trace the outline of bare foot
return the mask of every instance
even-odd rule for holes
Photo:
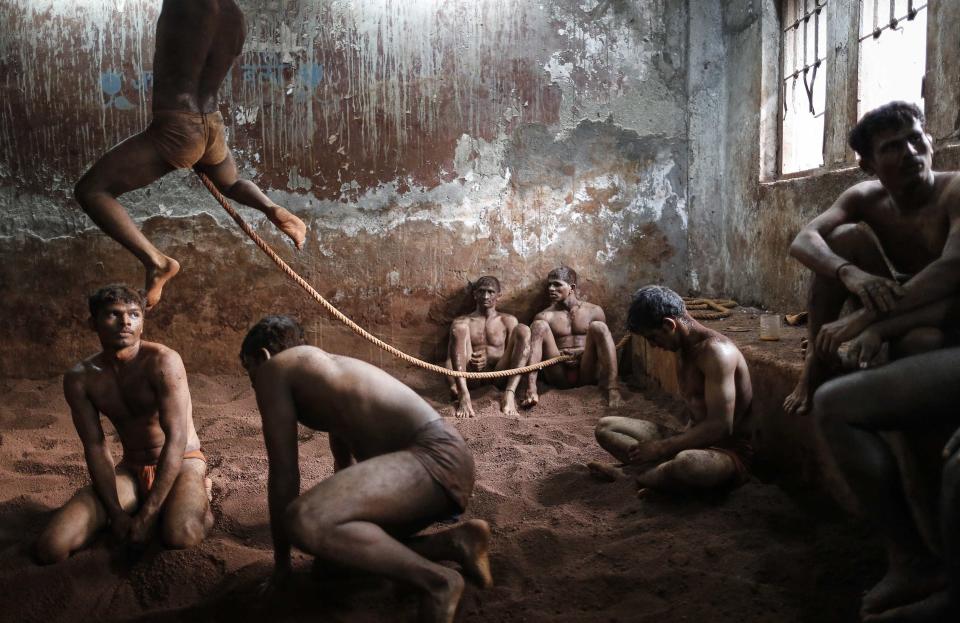
[[[620,469],[611,465],[597,462],[589,462],[587,465],[590,475],[596,479],[605,482],[615,482],[622,474]]]
[[[539,397],[537,391],[535,387],[528,387],[523,398],[521,402],[521,406],[525,408],[531,408],[539,403]]]
[[[516,404],[514,391],[505,391],[501,403],[501,412],[504,416],[511,417],[519,417],[519,413]]]
[[[284,208],[275,205],[271,211],[265,213],[269,220],[291,239],[298,250],[301,249],[305,240],[306,230],[306,226],[302,220]]]
[[[786,397],[783,404],[783,408],[786,415],[805,415],[810,411],[812,397],[816,388],[811,383],[812,367],[816,365],[811,357],[807,357],[799,380],[792,393]]]
[[[475,412],[472,406],[472,403],[469,394],[461,397],[455,410],[455,417],[460,419],[465,418],[471,418],[475,416]]]
[[[453,623],[456,610],[464,589],[464,581],[460,574],[444,567],[440,567],[441,571],[446,577],[446,586],[440,589],[436,589],[424,595],[421,601],[419,619],[421,623]]]
[[[925,558],[904,564],[890,565],[886,575],[863,598],[861,606],[861,616],[865,617],[869,614],[879,614],[892,608],[915,602],[945,588],[946,580],[941,567],[935,561]]]
[[[163,286],[178,273],[180,269],[180,264],[172,258],[166,257],[162,262],[156,266],[146,268],[145,294],[146,300],[146,310],[150,310],[161,300]]]
[[[955,619],[951,615],[955,617],[956,613],[952,611],[949,596],[946,591],[939,591],[920,601],[907,605],[890,609],[878,614],[869,614],[863,617],[863,623],[939,623]]]
[[[614,408],[618,408],[623,406],[624,402],[618,388],[607,388],[607,401],[608,407]]]
[[[489,563],[488,553],[490,537],[490,529],[486,521],[475,519],[471,519],[451,530],[451,537],[459,556],[455,562],[459,563],[466,578],[481,588],[487,589],[494,585]]]

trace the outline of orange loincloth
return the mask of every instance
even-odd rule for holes
[[[190,168],[195,164],[216,165],[224,161],[229,153],[225,138],[223,117],[219,111],[211,113],[199,113],[188,111],[165,110],[154,111],[152,120],[145,133],[162,157],[174,168]]]
[[[124,459],[120,465],[129,469],[135,473],[139,482],[141,494],[145,494],[152,489],[156,476],[157,464],[140,464]],[[184,454],[183,459],[199,459],[206,463],[206,458],[201,449],[188,451]]]

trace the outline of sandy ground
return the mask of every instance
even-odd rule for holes
[[[456,422],[475,454],[479,478],[467,516],[487,519],[493,528],[492,564],[496,585],[485,592],[468,586],[457,621],[658,621],[853,622],[861,591],[876,581],[880,568],[879,550],[858,525],[800,507],[775,486],[753,481],[727,495],[709,498],[636,497],[633,482],[597,483],[588,476],[584,462],[606,458],[593,441],[593,423],[607,412],[596,388],[543,392],[541,405],[518,420],[499,416],[494,389],[475,390],[476,419]],[[155,547],[136,557],[102,540],[57,567],[39,567],[31,561],[30,547],[52,512],[89,479],[57,378],[46,381],[0,381],[0,614],[3,621],[413,621],[417,600],[404,587],[367,576],[320,577],[307,557],[299,556],[296,598],[264,603],[255,588],[270,573],[272,558],[266,503],[267,468],[255,402],[246,377],[190,376],[197,428],[209,460],[217,524],[206,541],[193,551],[165,551]],[[326,435],[303,429],[299,439],[304,488],[333,473]],[[678,406],[660,393],[626,392],[627,406],[620,413],[667,422]],[[446,416],[453,415],[440,379],[406,369],[398,374]]]

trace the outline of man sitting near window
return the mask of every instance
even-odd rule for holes
[[[860,167],[878,179],[859,183],[842,193],[832,206],[802,229],[790,247],[790,254],[814,272],[808,304],[809,318],[809,341],[803,373],[794,391],[784,401],[787,414],[808,412],[814,391],[840,367],[836,352],[842,343],[853,338],[879,318],[902,313],[952,295],[960,284],[960,175],[955,172],[936,172],[932,170],[933,143],[923,127],[924,115],[914,104],[894,101],[866,114],[850,133],[849,142],[860,158]],[[916,327],[892,343],[893,358],[939,348],[944,342],[942,331],[935,327]],[[852,296],[858,310],[840,319],[843,305]]]

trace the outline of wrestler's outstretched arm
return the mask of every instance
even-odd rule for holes
[[[165,435],[164,444],[158,461],[156,480],[134,520],[130,530],[130,542],[143,543],[159,517],[161,509],[180,472],[188,435],[188,419],[190,411],[190,398],[185,368],[179,354],[170,349],[163,349],[159,355],[156,367],[151,375],[150,383],[157,397],[159,414],[159,424]]]
[[[131,519],[121,506],[117,490],[114,462],[105,438],[98,411],[87,395],[82,371],[75,369],[65,374],[63,385],[65,397],[71,410],[72,419],[84,449],[84,454],[93,487],[99,499],[103,504],[111,523],[111,528],[117,538],[125,537],[130,527]]]
[[[262,422],[263,432],[269,467],[268,478],[268,501],[271,531],[274,547],[275,568],[271,584],[279,587],[285,582],[291,571],[291,546],[285,523],[285,513],[291,502],[299,495],[300,477],[298,458],[296,409],[289,388],[279,372],[274,366],[265,365],[259,370],[254,387]]]

